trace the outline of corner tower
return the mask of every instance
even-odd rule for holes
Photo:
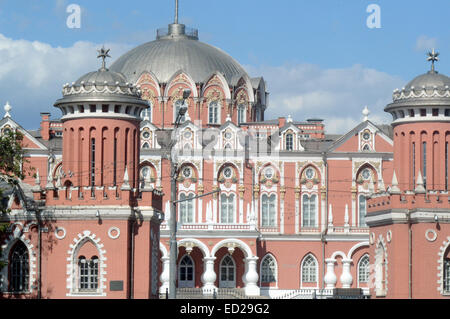
[[[448,169],[449,165],[448,146],[450,139],[450,78],[437,72],[434,65],[440,55],[434,51],[428,53],[428,60],[432,63],[430,71],[415,78],[402,89],[394,91],[393,100],[384,110],[393,115],[394,153],[394,170],[391,184],[386,192],[373,195],[368,201],[366,222],[370,228],[370,245],[373,282],[372,295],[381,298],[450,298],[450,209],[449,184]]]
[[[63,132],[63,159],[57,185],[48,184],[47,188],[64,189],[66,194],[57,197],[66,200],[88,202],[92,200],[96,206],[100,203],[121,200],[123,204],[129,204],[138,192],[126,193],[138,189],[140,145],[140,112],[148,107],[148,103],[140,98],[141,93],[138,87],[127,82],[123,74],[111,71],[106,68],[105,61],[109,51],[101,49],[98,57],[103,59],[101,68],[97,71],[86,74],[70,85],[66,84],[63,88],[63,98],[56,101],[55,106],[62,111]]]

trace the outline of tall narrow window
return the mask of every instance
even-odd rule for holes
[[[302,282],[307,283],[313,283],[317,281],[317,263],[315,259],[310,255],[304,259],[304,260],[302,264]]]
[[[180,263],[179,268],[179,287],[182,288],[192,288],[194,284],[194,264],[191,258],[191,257],[187,256],[184,256]]]
[[[91,197],[93,197],[95,196],[95,192],[94,188],[95,184],[95,155],[96,151],[95,146],[95,140],[93,137],[91,140],[91,155],[90,179],[90,183],[92,188],[91,193]]]
[[[223,193],[221,196],[221,223],[227,224],[231,224],[234,223],[234,211],[235,213],[234,204],[234,194],[227,196]]]
[[[246,122],[245,106],[243,105],[239,105],[238,108],[238,124],[241,124]]]
[[[426,170],[427,164],[427,160],[426,162],[427,156],[427,143],[425,142],[423,142],[422,150],[423,152],[422,166],[423,176],[424,187],[426,188],[427,174],[427,168]]]
[[[367,226],[365,221],[366,213],[366,198],[364,195],[360,195],[359,198],[359,227],[365,227]]]
[[[262,219],[261,226],[264,227],[275,227],[276,225],[276,196],[277,195],[273,194],[269,197],[269,196],[265,194],[263,195],[262,196]]]
[[[364,255],[360,260],[359,264],[358,265],[358,279],[359,283],[367,283],[369,280],[369,257],[368,255]]]
[[[264,259],[261,264],[261,282],[263,283],[267,283],[276,282],[276,263],[273,257],[269,255],[267,255]]]
[[[79,291],[96,291],[98,288],[98,269],[99,271],[98,262],[98,257],[94,256],[88,261],[84,256],[80,256],[78,261],[79,269]]]
[[[187,197],[185,194],[181,194],[179,199],[183,201],[181,202],[180,203],[180,223],[184,224],[185,223],[193,223],[194,221],[194,208],[193,210],[194,201],[188,198],[193,198],[194,196],[193,194],[189,194]],[[190,200],[185,200],[188,199]]]
[[[116,186],[117,184],[117,137],[115,137],[114,140],[113,160],[113,186]]]
[[[217,101],[212,101],[214,102],[210,102],[209,107],[209,124],[218,124],[219,122],[219,106]]]
[[[449,183],[448,170],[448,142],[446,142],[445,145],[445,190],[448,190]]]
[[[416,148],[415,142],[413,142],[412,145],[412,185],[413,185],[412,189],[415,189],[415,185],[416,179],[415,181],[416,163],[416,159],[415,157],[416,151],[415,147]]]
[[[286,134],[286,150],[288,151],[292,151],[293,149],[293,134],[289,133],[290,134]]]
[[[315,227],[316,207],[316,195],[312,195],[310,198],[307,194],[303,195],[302,215],[303,227]]]
[[[29,258],[28,251],[25,245],[19,240],[14,247],[11,254],[10,269],[11,274],[10,283],[10,288],[12,292],[25,292],[29,290]]]

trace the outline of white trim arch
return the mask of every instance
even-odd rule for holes
[[[343,259],[346,259],[346,256],[344,252],[340,251],[335,251],[330,258],[332,259],[336,259],[337,256],[339,256]]]
[[[187,243],[192,243],[195,245],[192,247],[198,247],[202,252],[204,257],[211,257],[210,252],[208,248],[204,243],[197,239],[191,238],[184,238],[177,242],[177,246],[180,247],[185,247]],[[165,250],[165,255],[163,256],[169,256],[167,250]]]
[[[263,263],[269,258],[273,260],[275,268],[274,272],[275,282],[274,280],[275,285],[276,285],[274,288],[278,287],[278,264],[277,260],[273,254],[272,253],[268,253],[261,259],[260,266],[260,285],[261,287],[263,283],[262,279],[264,274],[263,273]],[[268,284],[273,283],[273,282],[264,282],[264,284]]]
[[[229,239],[225,239],[216,244],[213,248],[211,252],[211,257],[214,257],[218,250],[223,247],[227,247],[226,244],[236,244],[236,247],[240,248],[243,251],[246,258],[251,257],[253,257],[253,254],[249,246],[244,242],[238,239],[235,239],[231,238]]]
[[[438,253],[437,268],[437,273],[438,281],[437,279],[438,286],[437,290],[438,290],[440,294],[444,295],[444,293],[447,297],[448,293],[444,291],[444,261],[445,253],[450,246],[450,236],[448,236],[444,242],[443,240],[443,244],[440,248]]]
[[[24,235],[21,230],[20,232],[14,232],[6,239],[4,244],[1,246],[2,250],[0,261],[9,262],[9,257],[11,250],[19,240],[24,244],[28,251],[29,263],[29,287],[27,292],[33,292],[37,280],[36,276],[37,272],[36,261],[36,253],[33,249],[34,247],[32,243]],[[0,292],[7,292],[9,287],[9,275],[8,277],[9,266],[7,265],[3,267],[0,273]]]
[[[352,247],[349,251],[347,255],[347,259],[352,259],[352,257],[354,253],[358,248],[365,247],[365,246],[369,247],[369,242],[361,242],[357,244]]]
[[[98,238],[95,234],[88,230],[86,230],[76,236],[73,240],[73,243],[69,245],[70,249],[68,250],[67,265],[67,284],[66,288],[70,291],[65,296],[83,296],[83,293],[78,292],[78,288],[76,285],[78,261],[76,258],[79,251],[83,245],[89,241],[94,245],[98,252],[99,266],[98,277],[98,291],[94,294],[89,294],[89,296],[106,296],[106,288],[107,290],[106,281],[107,281],[105,268],[107,267],[106,262],[106,252],[100,238]]]
[[[307,253],[302,259],[300,263],[300,288],[303,288],[304,283],[311,284],[317,283],[316,284],[316,288],[320,287],[319,286],[319,266],[318,259],[311,253]],[[308,257],[310,257],[314,260],[315,264],[315,282],[304,282],[303,279],[304,264]]]
[[[206,81],[202,82],[206,84],[202,89],[200,93],[202,98],[203,96],[204,98],[204,93],[206,92],[208,88],[213,87],[218,85],[214,83],[210,83],[210,81],[216,76],[218,77],[220,82],[221,82],[221,87],[225,96],[225,100],[226,99],[230,100],[231,98],[230,88],[226,80],[223,75],[219,72],[213,72],[208,76],[206,77]]]
[[[164,96],[169,96],[169,93],[172,88],[173,87],[178,84],[186,84],[190,87],[192,96],[197,99],[198,95],[198,94],[195,83],[188,73],[181,69],[180,69],[172,75],[170,79],[167,81],[168,85],[166,87],[164,91]],[[174,80],[180,75],[185,75],[188,81],[187,83],[185,82],[174,82]]]

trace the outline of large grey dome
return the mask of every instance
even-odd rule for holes
[[[427,88],[432,88],[437,87],[435,88],[442,89],[446,87],[446,86],[450,86],[450,78],[435,71],[430,71],[426,73],[416,77],[405,86],[406,91],[412,89],[410,88],[420,89],[424,87]]]
[[[146,43],[130,51],[119,58],[109,69],[124,74],[129,82],[135,83],[144,71],[152,72],[160,83],[167,83],[170,79],[177,71],[181,70],[185,72],[197,83],[201,83],[207,80],[212,73],[217,71],[223,74],[228,83],[231,84],[241,76],[248,73],[233,58],[223,51],[213,46],[200,42],[196,36],[189,36],[185,34],[184,25],[171,25],[170,24],[167,36],[160,36],[154,41]],[[174,30],[170,28],[174,26],[182,30],[175,30],[180,33],[174,34]]]

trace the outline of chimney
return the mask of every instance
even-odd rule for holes
[[[42,139],[46,141],[50,140],[50,113],[40,113],[41,115],[41,124],[40,131]]]
[[[286,118],[284,117],[280,117],[278,118],[278,122],[279,128],[280,128],[284,127],[286,123]]]

